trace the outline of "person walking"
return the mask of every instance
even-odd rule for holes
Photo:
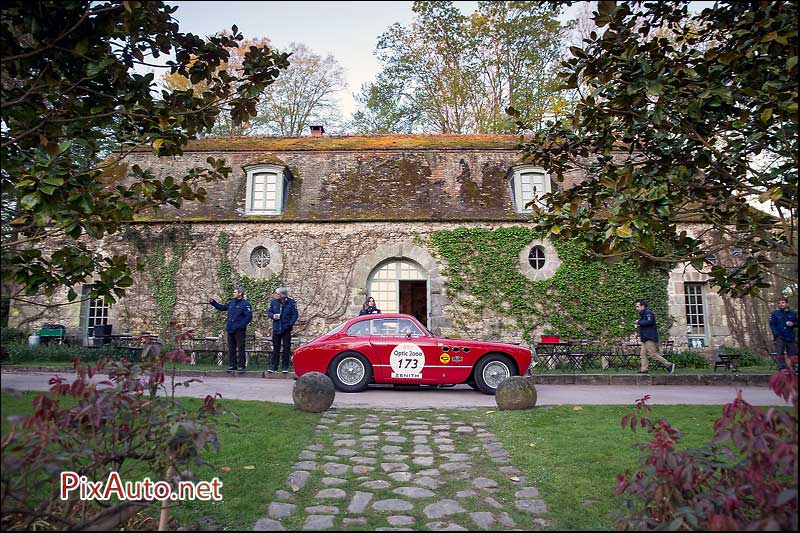
[[[268,315],[273,320],[273,352],[268,372],[273,373],[278,371],[279,354],[282,354],[281,361],[281,373],[288,373],[291,359],[291,345],[292,329],[298,318],[298,312],[295,301],[288,297],[288,289],[283,286],[275,290],[274,298],[271,302]]]
[[[670,362],[659,354],[659,341],[655,315],[644,300],[637,300],[635,305],[640,317],[634,324],[639,330],[641,345],[640,357],[641,365],[640,373],[648,373],[648,356],[652,357],[659,362],[669,368],[669,373],[672,374],[675,369],[675,364]]]
[[[373,314],[379,314],[382,312],[377,308],[376,303],[373,297],[368,297],[365,301],[359,314],[359,316]]]
[[[246,368],[246,356],[245,347],[246,329],[252,318],[252,308],[250,304],[245,298],[245,290],[241,287],[236,287],[233,291],[233,298],[226,304],[221,304],[210,298],[208,303],[218,310],[228,312],[226,323],[229,357],[229,367],[225,370],[229,372],[237,371],[244,372]],[[238,368],[237,365],[237,353],[238,355]]]
[[[797,347],[795,334],[795,330],[798,326],[798,313],[789,308],[787,297],[780,297],[778,300],[778,308],[771,313],[769,319],[770,328],[774,339],[775,359],[780,369],[787,369],[784,354],[791,358],[797,356]]]

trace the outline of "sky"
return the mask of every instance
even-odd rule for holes
[[[332,54],[345,70],[348,87],[339,97],[343,115],[348,118],[356,105],[351,93],[358,93],[361,84],[372,81],[382,67],[373,54],[378,36],[396,21],[406,26],[413,20],[412,1],[357,2],[337,1],[263,1],[259,2],[217,1],[180,1],[168,3],[179,8],[173,15],[179,22],[181,31],[194,33],[203,36],[210,35],[236,24],[245,38],[267,36],[275,48],[283,49],[293,42],[303,43],[315,52],[324,56]],[[466,15],[477,9],[477,2],[455,1],[455,5]]]

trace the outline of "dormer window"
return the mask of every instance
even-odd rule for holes
[[[524,165],[522,166],[514,167],[512,179],[512,191],[515,209],[519,213],[529,213],[532,211],[530,203],[537,200],[543,195],[551,192],[551,184],[549,175],[545,172],[543,168],[530,165]]]
[[[282,214],[286,201],[288,190],[289,174],[283,166],[268,164],[260,164],[246,167],[247,185],[245,215],[278,215]]]

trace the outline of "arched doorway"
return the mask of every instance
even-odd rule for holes
[[[420,321],[423,325],[428,326],[428,278],[421,266],[415,262],[407,259],[393,258],[378,265],[369,275],[367,287],[367,294],[375,299],[377,306],[385,313],[402,313],[412,315]]]

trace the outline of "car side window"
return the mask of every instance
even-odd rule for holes
[[[362,321],[354,324],[349,327],[347,331],[348,336],[370,336],[370,326],[369,321]]]
[[[410,334],[412,336],[423,336],[422,332],[411,320],[407,319],[388,318],[384,319],[372,320],[373,324],[372,335],[383,336],[406,336]]]

